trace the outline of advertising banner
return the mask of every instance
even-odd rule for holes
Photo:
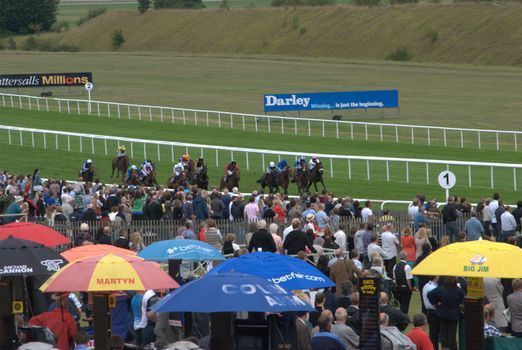
[[[0,75],[0,88],[16,88],[39,87],[66,86],[83,86],[89,82],[93,82],[92,72],[78,72],[76,73],[45,73],[23,74],[18,74]]]
[[[309,93],[275,94],[264,94],[264,112],[291,111],[320,110],[354,109],[387,108],[399,108],[398,94],[398,90],[380,90],[376,91],[333,92]]]

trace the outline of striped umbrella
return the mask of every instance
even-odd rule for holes
[[[50,277],[39,289],[43,292],[69,292],[74,291],[97,292],[104,292],[124,290],[170,289],[179,287],[179,284],[174,280],[155,263],[144,260],[138,257],[111,253],[104,255],[89,257],[74,261]]]
[[[61,253],[62,257],[63,257],[69,261],[73,261],[88,257],[103,255],[109,253],[113,253],[118,254],[135,256],[136,252],[132,251],[132,250],[119,248],[111,245],[103,244],[96,244],[94,245],[86,245],[73,248],[70,249]]]

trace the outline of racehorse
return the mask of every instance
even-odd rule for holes
[[[176,181],[174,181],[175,176],[174,175],[168,178],[168,188],[172,189],[176,189],[180,187],[187,188],[188,186],[188,184],[185,171],[183,171],[180,175]]]
[[[318,191],[317,187],[317,183],[320,182],[322,185],[324,190],[326,190],[326,187],[323,181],[324,168],[323,167],[322,163],[319,161],[314,168],[310,171],[309,186],[312,184],[314,185],[316,193]]]
[[[224,177],[221,178],[220,185],[220,191],[221,191],[225,188],[226,188],[230,191],[232,191],[234,187],[238,187],[239,188],[240,175],[238,171],[234,171],[232,175],[228,176],[226,183]]]
[[[126,185],[129,185],[136,186],[140,184],[140,178],[137,172],[135,172],[129,177],[125,180]]]
[[[272,173],[267,173],[263,174],[262,178],[256,181],[262,186],[263,190],[268,186],[269,188],[269,193],[277,193],[279,189],[278,188],[278,178],[279,173],[271,172]]]
[[[117,169],[117,176],[118,178],[120,173],[121,173],[121,177],[123,182],[125,174],[129,166],[129,161],[128,156],[124,155],[126,156],[120,157],[115,157],[112,161],[112,171],[111,178],[113,177],[115,169]]]
[[[86,171],[81,173],[82,181],[85,182],[93,182],[94,174],[95,172],[94,167],[92,164],[89,169]]]
[[[189,159],[191,160],[188,160],[184,170],[186,173],[187,178],[188,178],[190,182],[195,173],[196,169],[195,161],[193,159]]]
[[[279,186],[281,186],[282,187],[284,191],[284,195],[287,195],[288,193],[288,187],[290,182],[290,178],[292,173],[292,168],[288,166],[284,168],[284,170],[280,173],[279,174]]]
[[[300,194],[301,195],[307,192],[309,187],[310,182],[308,176],[307,164],[301,170],[298,174],[294,168],[292,183],[293,182],[295,182],[298,190]]]
[[[154,185],[157,186],[158,186],[158,181],[157,183],[155,169],[153,168],[151,172],[146,176],[142,178],[142,185],[147,186],[149,187]]]
[[[194,173],[190,179],[192,185],[197,185],[198,187],[199,188],[207,190],[208,188],[209,179],[207,173],[207,165],[203,163]]]

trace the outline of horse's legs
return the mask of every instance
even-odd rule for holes
[[[114,174],[115,168],[116,167],[112,166],[112,171],[111,178],[112,178]]]
[[[326,187],[324,183],[322,177],[320,181],[322,185],[324,190],[326,190]]]

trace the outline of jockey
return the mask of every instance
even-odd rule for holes
[[[269,165],[269,167],[267,169],[267,174],[275,174],[280,172],[279,168],[277,167],[276,166],[274,162],[270,162]]]
[[[318,156],[314,154],[310,159],[309,164],[309,171],[313,170],[318,163],[320,162],[317,157]]]
[[[153,165],[151,160],[144,160],[142,163],[140,171],[142,177],[144,178],[148,176],[153,170]]]
[[[288,166],[289,166],[287,160],[285,159],[281,159],[283,160],[279,161],[277,165],[280,172],[284,171]]]
[[[231,175],[236,171],[239,172],[239,169],[237,163],[234,161],[232,161],[228,163],[225,168],[224,181],[226,182]]]
[[[138,175],[138,170],[136,165],[132,165],[129,169],[127,175],[127,177],[128,179],[134,177]]]
[[[123,145],[120,145],[118,148],[117,157],[120,158],[127,156],[126,149],[127,148]]]
[[[80,172],[80,176],[92,169],[92,161],[91,159],[87,159],[83,164],[82,168]]]
[[[173,169],[174,177],[173,181],[177,181],[179,178],[181,174],[185,169],[185,166],[188,164],[184,161],[183,157],[180,157],[179,160],[180,161],[176,164],[175,165]]]
[[[298,174],[305,168],[306,164],[306,158],[303,156],[302,156],[296,160],[294,164],[296,172],[296,174]]]

